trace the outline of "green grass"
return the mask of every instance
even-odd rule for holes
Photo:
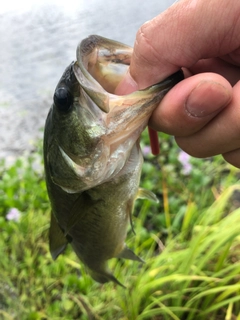
[[[140,200],[136,202],[133,220],[136,236],[129,230],[127,244],[147,262],[142,265],[135,262],[112,259],[109,264],[115,275],[128,289],[119,287],[112,283],[101,285],[93,281],[70,248],[55,261],[52,261],[48,247],[48,235],[50,208],[47,196],[41,159],[41,148],[37,148],[36,153],[28,158],[18,159],[14,165],[9,168],[4,162],[0,166],[0,307],[0,319],[33,320],[47,319],[51,320],[100,319],[140,320],[145,319],[162,320],[196,320],[240,320],[240,187],[238,183],[239,171],[226,163],[219,156],[209,160],[191,159],[192,169],[189,175],[184,175],[181,164],[178,160],[179,149],[170,137],[161,133],[162,145],[162,154],[155,158],[147,154],[144,165],[141,186],[151,190],[156,193],[160,200],[158,204]],[[11,208],[16,208],[22,213],[19,221],[9,221],[5,218]],[[145,133],[143,139],[143,148],[147,143],[147,138]]]

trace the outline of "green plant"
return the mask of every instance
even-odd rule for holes
[[[140,200],[136,202],[133,223],[136,236],[130,228],[126,244],[145,260],[144,264],[116,259],[110,261],[109,266],[119,280],[126,285],[127,290],[110,283],[101,285],[93,281],[70,248],[54,262],[51,258],[48,247],[48,232],[50,216],[50,206],[47,197],[40,149],[34,156],[18,159],[15,164],[9,167],[2,163],[0,167],[0,207],[0,319],[46,320],[101,319],[140,320],[145,319],[162,320],[160,319],[201,320],[209,319],[218,320],[240,320],[240,222],[238,170],[228,165],[219,157],[207,160],[190,159],[191,171],[186,175],[182,170],[182,164],[178,161],[179,149],[171,138],[162,134],[162,154],[154,159],[148,152],[145,156],[141,186],[154,191],[160,200],[158,204]],[[15,207],[21,214],[17,221],[8,219],[8,212]],[[147,138],[145,133],[143,139],[143,149],[147,142]]]

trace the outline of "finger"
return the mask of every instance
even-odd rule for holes
[[[222,110],[231,101],[232,88],[226,79],[217,74],[205,73],[190,77],[182,81],[169,91],[155,110],[152,115],[149,124],[153,129],[177,136],[188,136],[198,131],[202,128]]]
[[[223,0],[214,0],[210,1],[200,0],[196,1],[188,0],[183,0],[176,3],[167,10],[152,20],[144,24],[139,30],[137,34],[132,58],[130,68],[130,73],[132,77],[137,83],[140,89],[144,88],[150,85],[158,82],[176,71],[180,67],[184,67],[188,68],[195,64],[198,60],[208,58],[225,55],[239,48],[240,38],[239,30],[240,26],[240,1],[233,1],[230,7],[227,1]]]
[[[225,154],[232,151],[236,150],[240,148],[240,107],[239,109],[240,101],[240,80],[233,88],[233,94],[232,99],[228,106],[208,123],[208,124],[199,131],[187,137],[175,136],[176,141],[181,148],[186,152],[191,155],[197,157],[207,157],[219,154]]]
[[[240,149],[239,149],[223,154],[224,159],[228,162],[234,166],[238,168],[240,168]]]
[[[195,74],[205,72],[210,72],[217,73],[221,75],[227,79],[231,84],[232,85],[234,85],[239,81],[240,77],[240,68],[233,64],[231,64],[224,60],[219,58],[215,58],[213,59],[203,59],[199,61],[189,69],[193,74]]]

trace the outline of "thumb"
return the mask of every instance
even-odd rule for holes
[[[126,94],[138,89],[142,89],[160,81],[176,71],[181,67],[191,68],[198,60],[226,55],[239,47],[240,39],[240,34],[238,31],[240,27],[240,1],[232,1],[230,6],[228,2],[224,0],[212,0],[207,2],[204,0],[182,0],[173,5],[160,15],[142,25],[137,33],[129,72],[117,89],[117,94]]]

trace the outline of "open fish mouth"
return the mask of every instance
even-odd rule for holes
[[[82,41],[77,48],[77,62],[82,72],[88,81],[84,82],[80,80],[81,85],[104,93],[104,88],[109,93],[113,94],[117,86],[126,73],[130,64],[133,49],[126,45],[97,36],[90,36]]]

